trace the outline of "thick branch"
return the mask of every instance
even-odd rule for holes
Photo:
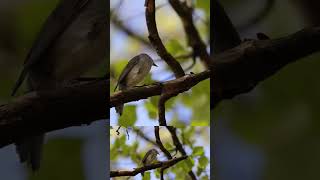
[[[212,107],[213,109],[221,100],[233,98],[234,96],[251,91],[258,83],[273,75],[286,65],[320,50],[320,28],[306,29],[289,36],[283,38],[272,40],[256,40],[246,41],[234,48],[226,51],[213,57],[214,61],[211,69],[213,73],[212,81],[213,85],[211,89]]]
[[[190,6],[189,8],[186,2],[181,2],[178,0],[169,0],[169,2],[173,8],[179,16],[182,22],[188,42],[189,46],[193,48],[195,55],[199,56],[202,61],[208,68],[210,65],[210,56],[206,49],[207,49],[206,45],[205,44],[202,40],[193,22],[193,10]]]
[[[72,86],[50,91],[32,92],[17,98],[8,104],[0,106],[0,148],[15,142],[22,137],[30,136],[59,129],[85,124],[89,124],[94,121],[108,118],[107,114],[107,93],[109,82],[104,80],[90,82],[77,84],[72,85]]]
[[[117,105],[122,104],[133,101],[137,101],[143,99],[145,99],[149,97],[159,95],[163,92],[167,94],[176,94],[184,92],[188,90],[200,82],[204,80],[209,78],[210,74],[210,70],[209,72],[208,70],[201,73],[195,74],[189,74],[177,79],[165,82],[166,83],[149,85],[144,87],[136,87],[125,91],[121,91],[116,93],[111,96],[110,97],[110,101],[109,108],[113,107]]]
[[[111,171],[110,173],[110,177],[128,176],[134,176],[140,173],[150,170],[158,168],[169,167],[173,166],[177,163],[187,158],[189,156],[181,156],[183,157],[176,158],[166,161],[160,162],[153,164],[137,168],[131,171],[124,171],[126,170],[120,171]]]
[[[168,65],[174,73],[176,77],[176,78],[184,76],[185,74],[181,66],[177,60],[167,51],[160,38],[157,28],[156,24],[155,11],[155,0],[146,0],[145,4],[146,10],[146,18],[147,26],[149,33],[149,39],[151,43],[156,50],[158,54]]]

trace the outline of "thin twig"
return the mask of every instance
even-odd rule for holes
[[[168,160],[171,159],[172,159],[172,157],[170,153],[164,146],[162,143],[159,132],[159,126],[155,126],[154,129],[155,134],[156,142],[157,143],[159,147],[166,156]]]

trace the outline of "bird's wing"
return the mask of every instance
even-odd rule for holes
[[[14,95],[22,83],[26,76],[29,70],[31,65],[38,63],[42,59],[41,57],[52,44],[54,44],[54,41],[57,40],[60,35],[66,30],[68,25],[76,18],[79,13],[87,4],[90,0],[62,0],[55,9],[50,15],[47,19],[43,26],[26,58],[24,63],[24,67],[13,89],[12,95]]]
[[[142,158],[142,162],[145,166],[146,161],[148,157],[152,151],[150,149],[145,155],[143,159]]]
[[[123,82],[127,75],[132,69],[139,61],[140,57],[139,59],[139,56],[135,56],[135,57],[131,59],[125,67],[121,74],[120,75],[115,88],[114,91],[115,91],[118,86],[121,82]]]

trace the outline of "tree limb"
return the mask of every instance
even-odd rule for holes
[[[188,155],[187,154],[182,145],[178,137],[177,138],[176,128],[172,126],[166,126],[171,135],[172,139],[173,142],[179,152],[184,156]],[[195,175],[191,169],[188,173],[189,175],[192,180],[196,180],[197,179]]]
[[[176,79],[159,84],[155,84],[142,87],[137,87],[129,89],[124,91],[120,91],[113,94],[110,98],[109,108],[122,104],[133,101],[137,101],[143,99],[145,99],[149,97],[159,95],[162,93],[172,94],[176,94],[184,92],[188,90],[200,82],[210,77],[210,71],[209,70],[196,74],[189,74],[177,79]]]
[[[0,148],[15,142],[23,137],[35,135],[59,129],[85,124],[89,124],[94,121],[108,118],[107,107],[107,92],[109,81],[103,80],[83,83],[79,83],[63,88],[55,90],[47,91],[32,92],[14,99],[12,102],[0,106]]]
[[[297,61],[297,60],[320,50],[320,27],[315,27],[317,28],[305,29],[289,36],[272,40],[252,40],[243,42],[242,44],[232,49],[230,49],[213,57],[214,61],[211,68],[212,74],[212,80],[213,88],[211,88],[211,95],[212,101],[211,108],[214,108],[222,99],[230,99],[237,95],[251,91],[258,83],[273,75],[288,64]]]
[[[149,39],[151,43],[160,57],[165,61],[174,73],[176,77],[176,78],[184,76],[185,74],[181,66],[177,60],[167,51],[160,38],[157,28],[155,16],[155,0],[146,0],[145,2],[146,12],[145,10],[146,15],[147,29],[148,27],[149,35]]]
[[[158,146],[166,156],[168,160],[169,159],[172,159],[172,157],[170,153],[164,146],[161,141],[160,135],[159,132],[159,126],[155,126],[154,129],[155,134],[156,142]]]
[[[176,158],[170,160],[156,163],[137,168],[131,171],[124,171],[126,170],[120,171],[110,171],[110,177],[128,176],[134,176],[140,173],[150,170],[162,167],[166,167],[166,168],[174,166],[177,163],[187,158],[189,156],[184,156]]]

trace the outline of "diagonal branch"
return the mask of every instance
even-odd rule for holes
[[[110,171],[110,177],[128,176],[134,176],[140,173],[150,170],[158,168],[162,168],[166,167],[166,168],[174,166],[177,163],[187,158],[189,156],[184,156],[176,158],[167,161],[159,162],[154,164],[148,165],[141,167],[135,169],[131,171],[124,171],[126,170],[120,171]]]
[[[172,126],[166,126],[171,135],[172,139],[173,142],[179,152],[184,156],[188,155],[187,154],[183,147],[183,146],[180,141],[178,137],[177,138],[176,128]],[[195,175],[191,169],[188,173],[191,179],[195,180],[196,179],[197,179]]]
[[[214,108],[221,100],[230,99],[237,95],[251,91],[258,83],[273,75],[287,65],[320,50],[320,27],[315,27],[317,28],[305,29],[289,36],[272,40],[252,40],[243,42],[242,44],[232,49],[226,51],[213,57],[215,60],[212,65],[213,83],[213,88],[211,88],[211,93],[212,103],[211,108]]]
[[[156,139],[156,143],[157,143],[159,147],[165,155],[166,155],[167,159],[172,159],[172,157],[170,153],[164,146],[161,141],[161,139],[159,133],[159,126],[155,126],[154,129]]]
[[[176,78],[184,76],[185,74],[181,66],[177,60],[167,51],[160,38],[157,28],[155,14],[155,0],[147,0],[145,1],[146,13],[146,20],[147,26],[149,33],[149,39],[151,43],[160,57],[165,61],[174,73],[176,77]]]
[[[169,2],[178,15],[181,19],[188,42],[189,46],[192,47],[195,55],[200,57],[200,58],[204,64],[208,67],[210,66],[210,56],[206,49],[208,49],[206,45],[202,40],[193,22],[193,8],[188,6],[186,2],[181,2],[178,0],[169,0]]]

